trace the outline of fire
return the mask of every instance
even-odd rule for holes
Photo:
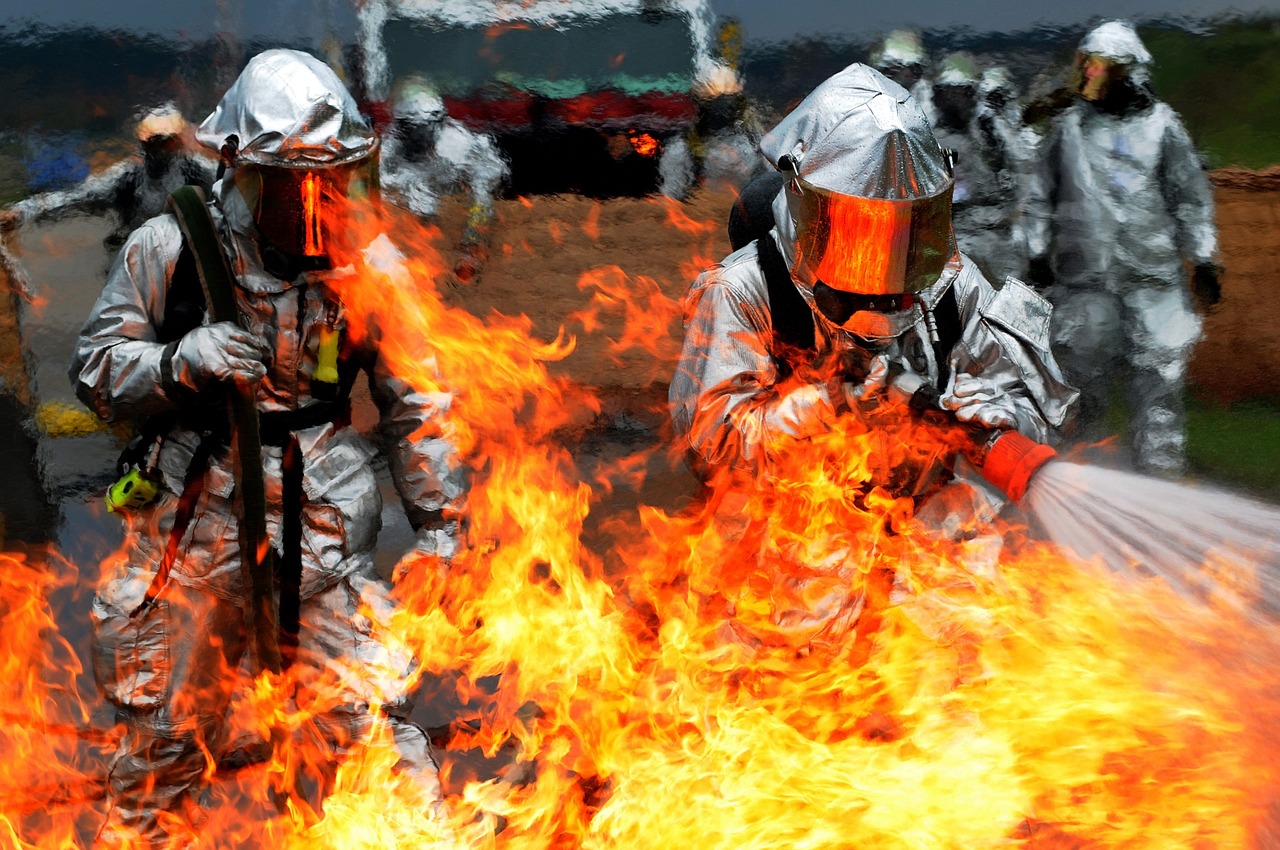
[[[635,152],[646,157],[653,157],[659,152],[661,145],[657,139],[647,132],[632,132],[628,134],[628,138]]]
[[[337,285],[355,334],[377,334],[383,355],[402,381],[447,403],[447,429],[473,472],[467,549],[448,565],[420,555],[398,565],[394,608],[364,605],[377,662],[372,670],[331,670],[332,682],[293,683],[264,673],[233,704],[234,735],[257,743],[264,757],[236,766],[210,747],[207,767],[214,792],[200,816],[199,846],[605,848],[732,847],[972,848],[994,846],[1121,848],[1240,848],[1258,836],[1278,787],[1269,732],[1277,686],[1275,638],[1250,621],[1189,608],[1159,581],[1122,581],[1104,569],[1073,566],[1014,522],[938,533],[918,520],[901,487],[921,464],[956,451],[955,438],[888,405],[864,419],[849,418],[823,439],[775,447],[773,466],[755,480],[727,485],[680,511],[642,505],[634,514],[612,517],[616,550],[598,553],[584,543],[584,529],[604,489],[586,481],[570,448],[601,405],[587,389],[549,375],[547,365],[573,351],[573,337],[537,340],[526,317],[473,317],[442,299],[438,233],[390,215],[355,217],[363,250]],[[78,701],[73,652],[56,631],[48,595],[77,574],[8,556],[0,573],[5,711],[13,720],[0,733],[0,818],[9,847],[87,846],[84,805],[63,823],[33,800],[32,788],[55,787],[63,800],[101,777],[62,747],[57,722],[85,725],[92,710]],[[399,765],[378,700],[419,680],[449,684],[468,713],[442,755],[445,811]],[[592,310],[634,309],[617,350],[641,345],[660,363],[673,356],[678,305],[660,298],[655,282],[606,265],[582,279],[597,297],[578,321],[590,329]],[[324,748],[313,724],[350,676],[374,687],[364,733],[335,753]],[[650,445],[606,468],[604,485],[625,488],[667,447]],[[466,776],[462,755],[488,758],[488,769]]]

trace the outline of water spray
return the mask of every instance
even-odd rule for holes
[[[1115,572],[1158,576],[1188,598],[1274,615],[1280,611],[1280,508],[1214,488],[1063,460],[1054,448],[1011,430],[989,430],[963,425],[968,446],[960,451],[985,479],[1021,507],[1050,540],[1071,557],[1082,562],[1099,560]],[[889,393],[926,418],[958,423],[953,415],[939,405],[939,392],[921,377],[904,372],[889,381]]]

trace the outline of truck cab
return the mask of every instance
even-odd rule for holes
[[[449,116],[475,131],[491,134],[511,164],[511,193],[571,191],[594,195],[662,193],[681,198],[693,185],[697,169],[689,138],[699,120],[701,92],[730,72],[712,53],[713,14],[703,0],[368,0],[360,7],[360,54],[355,82],[376,125],[383,129],[390,125],[397,83],[410,78],[429,80],[443,100]]]

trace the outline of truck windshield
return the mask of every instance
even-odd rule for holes
[[[525,23],[486,27],[440,27],[403,19],[387,21],[383,35],[391,73],[397,80],[414,74],[430,80],[442,95],[462,97],[500,91],[507,87],[554,99],[574,97],[587,92],[610,88],[637,95],[649,92],[688,92],[692,83],[694,51],[687,23],[677,15],[643,16],[616,16],[568,24],[564,29],[545,28]]]

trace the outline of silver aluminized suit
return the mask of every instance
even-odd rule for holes
[[[35,223],[79,214],[111,212],[118,218],[117,224],[103,241],[112,253],[119,248],[130,233],[149,218],[162,212],[168,195],[182,185],[196,185],[207,189],[213,183],[215,164],[211,157],[179,152],[166,155],[138,155],[119,162],[75,186],[26,198],[12,205],[10,209],[16,221]]]
[[[128,515],[127,553],[106,575],[93,604],[95,675],[108,698],[118,706],[126,728],[109,775],[109,815],[100,839],[110,844],[163,847],[185,843],[172,817],[185,818],[206,769],[206,748],[216,756],[225,745],[225,716],[248,640],[243,614],[247,592],[240,568],[236,482],[228,449],[216,449],[199,475],[204,482],[166,585],[155,606],[134,616],[163,554],[199,437],[181,422],[165,436],[158,461],[164,487],[159,500]],[[381,520],[381,497],[371,462],[376,451],[341,418],[293,431],[302,455],[302,566],[299,646],[290,673],[300,696],[326,676],[340,675],[346,695],[316,718],[311,731],[338,754],[376,721],[378,706],[392,716],[406,701],[404,686],[413,659],[378,640],[365,613],[387,609],[384,586],[373,576],[374,549]],[[79,397],[103,418],[117,420],[183,410],[190,398],[175,383],[164,362],[173,350],[156,340],[183,239],[175,217],[166,214],[148,221],[128,239],[79,338],[71,373]],[[320,327],[344,328],[347,318],[336,293],[325,284],[344,271],[308,271],[286,281],[266,273],[253,218],[230,173],[213,188],[212,212],[238,284],[234,290],[243,328],[266,344],[266,374],[254,387],[259,414],[300,410],[316,403],[311,391]],[[368,376],[390,454],[393,478],[423,547],[449,555],[466,484],[443,421],[449,395],[417,392],[390,373],[378,355],[375,332],[357,356]],[[249,107],[259,107],[265,138],[291,109],[307,109],[317,87],[340,85],[327,67],[294,51],[269,51],[251,61],[240,82],[257,72],[269,88],[265,97],[233,87],[222,106],[239,90]],[[404,769],[419,779],[426,795],[442,799],[429,744],[418,727],[391,717]],[[282,449],[264,444],[268,535],[278,550],[282,533]],[[307,132],[333,133],[336,148],[363,125],[348,94],[349,122],[306,121],[278,146],[308,142]],[[374,267],[391,268],[400,256],[384,236],[365,250],[365,261]],[[245,160],[255,155],[252,139],[243,136]],[[272,74],[299,84],[285,88]]]
[[[692,465],[704,475],[730,469],[752,477],[768,473],[774,461],[793,442],[827,431],[838,405],[826,383],[805,384],[780,395],[781,363],[772,355],[773,315],[767,281],[758,259],[758,241],[746,245],[694,281],[685,300],[685,336],[680,360],[668,390],[674,430],[687,444]],[[870,360],[868,347],[824,315],[815,298],[816,279],[801,258],[793,200],[803,192],[834,191],[849,197],[913,202],[917,198],[949,198],[951,174],[921,110],[903,88],[863,65],[853,65],[823,83],[761,141],[761,150],[773,164],[792,168],[797,186],[784,185],[772,204],[774,229],[765,237],[774,241],[814,326],[816,355],[835,352]],[[942,393],[942,404],[958,413],[979,399],[977,421],[1001,420],[1033,439],[1045,441],[1064,420],[1076,393],[1064,384],[1049,350],[1049,304],[1022,283],[1012,280],[996,291],[950,240],[952,254],[939,275],[906,309],[882,314],[892,336],[878,343],[875,353],[937,385],[942,374],[931,340],[928,325],[947,290],[955,290],[961,332],[945,357],[951,375]],[[954,393],[961,378],[982,391]],[[941,245],[948,245],[950,233],[942,233]]]
[[[704,473],[729,467],[748,475],[767,474],[773,458],[792,441],[825,432],[837,413],[827,383],[799,387],[782,396],[775,391],[782,367],[770,352],[772,321],[768,291],[754,242],[731,254],[693,283],[684,302],[684,347],[668,393],[676,434],[688,443],[692,465]],[[1062,380],[1048,348],[1049,304],[1025,285],[1015,280],[995,291],[972,262],[960,254],[935,285],[921,294],[922,302],[934,307],[948,288],[955,288],[964,331],[947,358],[953,374],[979,374],[1015,417],[1020,432],[1037,441],[1050,441],[1076,395]],[[917,305],[905,330],[884,352],[894,363],[935,383],[940,376],[921,306]],[[815,309],[814,320],[819,354],[835,351],[862,351],[844,330],[833,328]],[[773,207],[779,222],[772,235],[784,258],[794,255],[794,228],[781,195]],[[797,279],[796,284],[806,302],[813,307],[812,288]]]
[[[1015,128],[1009,125],[1004,114],[990,108],[982,99],[983,92],[978,78],[961,80],[973,94],[975,108],[961,126],[951,126],[944,115],[934,122],[934,133],[940,144],[956,152],[953,197],[953,227],[959,248],[974,261],[991,281],[1001,283],[1008,277],[1025,278],[1027,261],[1024,235],[1016,223],[1032,154]],[[944,76],[937,85],[956,85]]]
[[[1056,117],[1037,157],[1025,210],[1029,254],[1052,259],[1054,286],[1045,293],[1054,304],[1053,347],[1068,379],[1081,388],[1080,435],[1090,439],[1107,407],[1112,374],[1127,366],[1135,462],[1140,470],[1175,476],[1185,468],[1185,430],[1182,394],[1188,360],[1203,324],[1191,304],[1184,263],[1213,264],[1218,249],[1211,189],[1202,161],[1177,114],[1167,105],[1153,99],[1143,107],[1124,114],[1112,114],[1079,100]],[[1131,44],[1110,52],[1147,56],[1135,34]],[[1143,62],[1135,60],[1131,74],[1141,75]],[[1110,32],[1126,35],[1112,24]]]
[[[441,198],[464,188],[470,193],[473,215],[486,223],[493,217],[495,200],[509,176],[510,169],[491,137],[475,133],[453,118],[441,117],[428,129],[421,129],[431,137],[416,145],[391,133],[385,140],[382,152],[381,186],[393,200],[420,217],[430,219],[436,215]]]

